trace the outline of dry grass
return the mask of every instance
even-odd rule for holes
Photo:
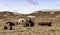
[[[21,27],[20,25],[15,27],[14,26],[15,30],[7,30],[1,29],[0,31],[0,35],[60,35],[60,27],[56,26],[47,27],[45,26],[46,27],[42,26],[43,27],[39,26],[29,27]],[[0,26],[0,28],[1,28],[1,27]]]
[[[20,25],[20,24],[13,27],[15,29],[13,30],[4,30],[3,28],[5,24],[8,20],[7,21],[3,19],[0,19],[0,35],[60,35],[60,19],[59,21],[60,17],[58,14],[58,17],[48,17],[50,16],[46,17],[48,16],[43,17],[39,17],[35,18],[35,22],[34,20],[35,24],[35,26],[33,27],[23,27],[23,25]],[[51,21],[52,22],[52,26],[51,27],[45,26],[39,26],[38,23],[43,21]],[[10,21],[16,22],[17,20],[18,19],[13,19]]]

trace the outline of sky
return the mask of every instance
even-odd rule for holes
[[[33,12],[45,9],[60,9],[60,0],[0,0],[0,11],[10,11],[19,13],[26,14],[33,13]]]

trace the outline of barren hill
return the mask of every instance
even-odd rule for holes
[[[48,11],[50,12],[46,11],[37,11],[35,12],[30,14],[30,15],[41,16],[55,16],[60,15],[60,11]]]
[[[0,18],[7,18],[8,16],[8,18],[12,17],[12,18],[17,16],[20,17],[25,17],[30,15],[31,16],[35,16],[40,17],[41,15],[41,17],[45,16],[50,17],[54,17],[58,15],[60,15],[60,11],[48,11],[50,12],[46,11],[43,11],[39,10],[41,11],[36,11],[30,14],[21,14],[13,12],[6,11],[0,12]]]

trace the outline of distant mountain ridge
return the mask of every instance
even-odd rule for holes
[[[60,11],[60,9],[42,9],[44,10],[40,10],[43,11]]]
[[[20,17],[25,16],[23,17],[30,16],[53,16],[60,15],[60,10],[54,11],[56,10],[51,11],[53,10],[49,11],[50,10],[46,11],[48,10],[45,11],[41,10],[40,11],[36,11],[30,14],[22,14],[14,12],[6,11],[4,11],[0,12],[0,18],[3,17],[3,18],[6,17],[16,17],[16,16]]]

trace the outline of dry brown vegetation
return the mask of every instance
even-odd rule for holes
[[[16,15],[10,12],[1,12],[0,15],[0,35],[60,35],[60,12],[57,12],[53,14],[48,14],[51,12],[44,12],[34,13],[22,16],[20,15]],[[33,27],[23,27],[23,25],[21,24],[14,26],[13,25],[14,30],[4,30],[3,28],[6,22],[10,21],[15,22],[17,22],[18,18],[27,18],[25,17],[29,15],[33,15],[37,17],[33,18],[35,19],[34,24],[35,22],[35,26]],[[45,26],[41,26],[37,24],[44,21],[51,21],[52,22],[52,26],[51,27]],[[7,16],[3,16],[7,14],[7,13],[9,13],[9,15]],[[17,18],[17,16],[18,16],[18,17]]]

